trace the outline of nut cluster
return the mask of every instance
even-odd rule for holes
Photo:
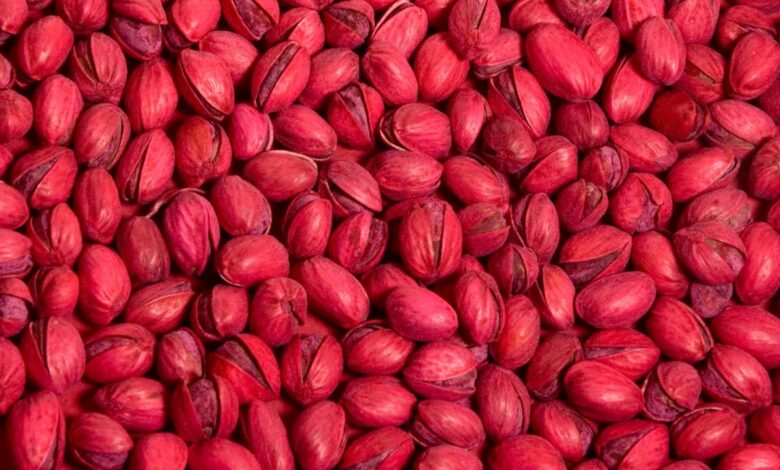
[[[780,2],[776,0],[0,0],[0,467],[12,470],[481,470],[780,470]]]

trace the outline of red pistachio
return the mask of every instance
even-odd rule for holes
[[[124,104],[132,127],[135,132],[139,132],[165,126],[170,122],[174,115],[179,98],[179,93],[174,82],[172,65],[162,59],[153,59],[140,65],[132,70],[128,79],[125,94]]]
[[[575,462],[582,460],[587,453],[596,435],[597,427],[595,423],[585,418],[561,401],[548,401],[534,404],[532,408],[531,421],[531,427],[534,432],[551,443],[564,459]]]
[[[380,117],[384,112],[384,104],[380,95],[374,88],[362,83],[353,83],[332,94],[327,107],[327,120],[334,130],[340,143],[352,148],[361,149],[372,149],[375,142],[375,130]]]
[[[424,447],[446,444],[453,445],[471,450],[479,448],[485,440],[485,431],[478,415],[470,409],[453,402],[442,400],[431,399],[422,401],[418,404],[416,416],[410,427],[410,431],[417,443]]]
[[[540,437],[531,435],[519,435],[503,441],[492,448],[488,456],[487,461],[491,469],[500,470],[508,470],[518,468],[534,468],[556,470],[562,470],[566,468],[563,458],[555,448],[546,440]]]
[[[207,342],[220,340],[243,331],[247,323],[249,303],[247,291],[242,288],[217,284],[210,289],[200,293],[192,304],[190,311],[190,322],[194,331],[200,339]],[[172,315],[181,316],[193,294],[188,289],[184,289],[180,298],[181,304],[169,309],[177,312]]]
[[[155,334],[167,332],[175,328],[185,316],[187,307],[194,294],[191,282],[187,278],[177,277],[169,277],[162,281],[145,286],[135,291],[130,298],[127,303],[124,315],[125,320],[142,325]]]
[[[217,218],[212,205],[203,197],[196,193],[189,191],[183,191],[176,195],[166,209],[163,215],[163,232],[170,248],[173,260],[185,274],[202,274],[211,257],[213,251],[216,251],[219,244],[219,227]]]
[[[36,209],[44,209],[52,207],[59,203],[66,201],[69,197],[75,181],[77,166],[73,151],[64,147],[54,146],[45,146],[39,149],[23,155],[17,158],[11,172],[9,182],[26,197],[31,208]]]
[[[332,394],[338,385],[343,366],[343,351],[337,340],[331,335],[309,334],[295,336],[285,347],[280,362],[282,387],[288,395],[302,405],[308,405],[327,398]]]
[[[368,82],[373,85],[387,103],[396,106],[413,102],[417,99],[418,91],[418,81],[411,66],[401,50],[388,42],[374,41],[369,46],[361,60],[361,68]]]
[[[201,342],[193,332],[186,328],[180,328],[162,336],[157,344],[156,353],[156,364],[157,372],[161,380],[168,384],[175,384],[180,381],[187,383],[199,378],[203,375],[205,368],[205,351]]]
[[[424,9],[408,1],[403,0],[392,3],[378,20],[371,36],[371,42],[378,41],[391,43],[399,49],[407,57],[411,56],[414,51],[424,38],[428,25],[428,19]]]
[[[303,91],[309,78],[311,63],[309,53],[295,41],[284,41],[272,47],[262,54],[255,64],[251,77],[251,92],[252,100],[258,109],[266,113],[270,113],[284,109],[290,106]]]
[[[331,401],[325,400],[314,404],[304,409],[295,422],[291,431],[291,443],[294,454],[298,456],[298,464],[305,470],[323,470],[336,467],[341,458],[347,443],[345,412],[339,405]]]
[[[312,55],[323,49],[325,40],[324,35],[324,26],[318,12],[309,8],[303,7],[294,7],[280,14],[278,24],[264,34],[263,41],[267,48],[288,40],[297,42],[302,47],[311,55]]]
[[[510,222],[515,237],[523,244],[535,252],[540,264],[547,264],[551,259],[558,246],[560,238],[560,232],[557,211],[547,195],[542,193],[538,193],[525,196],[513,204],[510,211]]]
[[[84,373],[85,365],[85,358],[84,345],[78,332],[68,321],[57,318],[48,318],[29,323],[22,336],[20,350],[25,362],[28,377],[32,383],[40,388],[60,394],[69,386],[80,380]]]
[[[739,100],[723,100],[710,105],[710,111],[713,118],[709,128],[704,135],[705,139],[714,144],[731,150],[738,159],[742,159],[761,145],[766,140],[775,136],[776,131],[771,117],[759,108]]]
[[[640,389],[627,377],[615,369],[596,361],[587,360],[578,362],[569,368],[564,380],[564,387],[571,403],[586,417],[602,422],[614,422],[623,421],[636,416],[643,408],[643,399]]]
[[[341,395],[339,402],[344,409],[350,423],[360,427],[375,428],[401,426],[412,418],[413,410],[418,399],[396,378],[388,376],[375,376],[371,377],[362,377],[350,380],[346,385]]]
[[[674,421],[670,429],[672,446],[676,455],[681,457],[705,461],[718,456],[738,446],[745,436],[746,425],[744,419],[728,406],[719,404],[705,404],[682,415]]]
[[[0,384],[5,392],[0,400],[0,415],[5,415],[11,408],[21,397],[24,391],[25,383],[25,365],[19,349],[10,341],[4,338],[0,338],[0,351],[5,359],[0,366]]]
[[[449,154],[451,141],[450,121],[446,115],[431,106],[420,103],[410,103],[399,107],[383,115],[377,125],[379,136],[387,145],[399,150],[405,150],[422,153],[440,160]]]
[[[261,470],[261,466],[255,456],[245,447],[233,441],[221,438],[213,438],[193,444],[190,448],[187,459],[187,467],[193,470],[206,470],[216,468],[232,468],[238,470]]]
[[[272,406],[265,402],[257,400],[252,400],[242,413],[239,426],[247,446],[258,460],[261,468],[280,470],[294,470],[294,460],[288,439],[287,431],[279,415]]]
[[[642,387],[645,402],[644,409],[644,415],[654,421],[663,422],[671,422],[683,413],[692,410],[698,402],[702,387],[701,380],[696,370],[689,364],[677,361],[660,362],[652,373],[647,376]]]
[[[342,341],[345,358],[345,364],[351,371],[368,375],[380,375],[397,373],[402,369],[408,357],[414,349],[414,343],[404,338],[378,321],[369,321],[355,327],[346,334]]]
[[[562,245],[558,260],[561,266],[576,285],[581,284],[621,272],[627,266],[631,249],[631,237],[624,232],[608,225],[598,225],[588,229],[574,234]]]
[[[86,363],[85,376],[92,381],[99,383],[108,383],[146,374],[153,366],[155,337],[143,326],[131,323],[119,323],[99,329],[84,340]]]
[[[740,348],[754,357],[766,368],[770,370],[780,365],[780,356],[777,349],[780,339],[780,322],[776,316],[759,307],[729,306],[713,320],[711,324],[714,336],[722,343]]]
[[[129,431],[142,432],[158,431],[165,426],[167,419],[167,394],[163,384],[157,381],[143,377],[133,377],[121,381],[115,382],[100,388],[94,396],[94,400],[98,408],[108,416],[116,421]]]
[[[703,388],[706,394],[716,401],[727,404],[740,412],[748,413],[762,407],[768,406],[771,402],[771,384],[769,375],[762,365],[749,354],[736,347],[718,344],[713,347],[707,360],[700,371]]]
[[[611,468],[627,468],[633,466],[648,468],[659,468],[667,461],[669,452],[669,432],[664,425],[637,419],[614,424],[602,429],[595,441],[596,454]]]
[[[362,45],[371,33],[374,27],[374,14],[373,7],[367,2],[360,0],[345,0],[332,5],[323,12],[323,20],[325,31],[325,38],[328,45],[334,48],[345,48],[354,49]]]
[[[294,266],[292,272],[292,278],[298,281],[307,291],[309,304],[313,310],[324,318],[344,328],[350,328],[365,320],[369,312],[369,301],[365,289],[348,271],[327,258],[317,256],[303,261]]]
[[[8,435],[13,437],[13,444],[11,448],[11,458],[18,468],[43,468],[47,466],[54,468],[62,466],[65,449],[65,417],[56,395],[48,391],[38,391],[20,400],[12,407],[8,417],[7,424]]]
[[[689,306],[678,300],[667,297],[659,297],[647,318],[646,325],[647,332],[661,351],[667,356],[675,360],[691,363],[695,363],[703,360],[713,346],[713,339],[708,327],[702,320]]]
[[[222,378],[231,385],[236,394],[240,404],[244,404],[254,399],[271,400],[278,398],[281,387],[281,382],[279,366],[271,348],[260,339],[250,334],[239,334],[229,338],[210,354],[207,361],[208,372],[214,376]]]
[[[454,309],[443,299],[431,291],[423,287],[398,287],[390,293],[386,300],[386,308],[390,326],[402,336],[413,341],[435,341],[448,338],[454,334],[458,327],[458,317]]]
[[[635,269],[643,272],[651,277],[659,294],[676,298],[682,298],[688,292],[689,281],[687,276],[674,254],[672,242],[667,237],[656,231],[648,231],[635,235],[632,240],[631,262]]]
[[[305,322],[307,315],[307,303],[306,292],[298,282],[285,277],[267,279],[260,284],[254,294],[250,308],[249,329],[271,346],[279,346],[288,343],[292,337],[295,327]]]
[[[732,282],[737,278],[744,264],[746,253],[744,244],[737,234],[727,226],[717,222],[700,222],[675,232],[673,239],[675,250],[682,264],[701,282],[711,285],[719,285]]]
[[[540,333],[540,321],[538,312],[532,303],[526,296],[517,295],[509,298],[505,307],[505,319],[503,328],[494,342],[490,344],[490,355],[498,364],[508,368],[514,369],[529,363],[539,343]]]
[[[402,468],[410,462],[414,452],[414,442],[409,434],[397,428],[383,428],[368,432],[354,439],[346,449],[341,462],[341,467],[347,469],[356,469],[362,464],[371,465],[375,463],[388,468]]]
[[[583,350],[586,359],[608,365],[633,380],[639,380],[651,370],[659,359],[661,352],[651,339],[633,329],[603,329],[594,333],[583,342]]]
[[[616,226],[629,233],[638,232],[643,232],[654,229],[659,230],[667,230],[672,214],[672,205],[673,195],[664,183],[654,175],[646,173],[630,173],[610,198],[610,214]]]
[[[154,470],[164,468],[172,470],[184,470],[187,463],[187,447],[185,442],[181,438],[174,434],[165,432],[166,433],[153,433],[147,434],[137,440],[133,449],[129,462],[129,468],[132,470]]]
[[[174,172],[175,162],[175,148],[173,143],[161,129],[154,129],[143,133],[131,140],[119,161],[115,174],[115,179],[120,196],[124,201],[142,204],[146,204],[160,197],[165,190]]]
[[[201,378],[188,384],[180,383],[171,396],[171,417],[178,435],[188,442],[194,442],[215,437],[227,437],[234,431],[238,418],[238,399],[232,387],[225,380],[218,377],[212,378]]]
[[[652,305],[656,294],[655,284],[650,276],[638,271],[628,271],[610,276],[603,277],[590,283],[578,293],[575,299],[575,309],[581,319],[592,326],[598,328],[610,328],[629,327],[647,313]]]
[[[487,99],[492,111],[498,116],[515,120],[536,139],[545,134],[551,118],[551,106],[548,98],[536,77],[527,70],[518,65],[514,65],[491,78],[488,87]]]
[[[509,369],[494,365],[487,365],[480,370],[476,384],[476,405],[487,435],[495,441],[501,441],[507,438],[527,432],[531,419],[531,404],[527,389],[520,379]]]
[[[580,163],[579,168],[579,176],[598,185],[602,186],[609,192],[613,190],[619,186],[627,176],[629,169],[629,164],[628,155],[622,152],[618,152],[614,147],[606,145],[588,151]]]
[[[417,395],[425,398],[451,400],[456,400],[474,395],[477,374],[475,357],[469,350],[452,342],[446,341],[428,343],[418,348],[409,358],[403,370],[403,376],[406,383]]]
[[[87,245],[84,249],[79,260],[78,269],[80,287],[79,292],[79,306],[83,317],[92,323],[99,325],[105,325],[111,322],[122,311],[130,296],[130,279],[126,268],[117,253],[104,245]]]
[[[127,220],[120,226],[116,237],[118,252],[128,270],[131,280],[136,286],[159,281],[168,276],[170,269],[170,258],[167,246],[158,226],[150,219],[142,217],[134,217]]]
[[[448,468],[460,470],[477,470],[483,468],[482,462],[471,452],[459,447],[450,445],[441,445],[426,448],[416,459],[414,465],[414,470],[432,470],[444,468]]]

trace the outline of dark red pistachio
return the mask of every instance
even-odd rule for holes
[[[281,388],[281,378],[278,364],[271,348],[259,338],[251,334],[243,333],[229,338],[216,349],[208,355],[207,363],[208,371],[211,375],[222,378],[231,385],[236,394],[240,404],[245,404],[252,400],[258,399],[268,401],[278,398]]]
[[[124,315],[126,321],[142,325],[155,334],[167,332],[175,328],[185,316],[187,307],[194,294],[190,280],[182,277],[170,277],[162,281],[145,286],[135,291],[127,302]]]
[[[571,278],[576,286],[581,284],[623,271],[628,264],[632,243],[630,235],[609,225],[598,225],[589,229],[576,233],[563,243],[558,259],[559,263]]]
[[[369,375],[378,375],[393,374],[401,371],[407,359],[414,349],[414,343],[404,338],[386,326],[381,321],[375,320],[360,324],[345,334],[342,343],[344,351],[346,368],[354,372]]]
[[[670,429],[671,441],[675,454],[680,457],[706,461],[722,454],[738,446],[745,439],[746,428],[745,419],[728,406],[720,404],[704,404],[684,414],[674,421]]]
[[[218,284],[207,290],[200,293],[195,299],[190,309],[190,322],[194,331],[202,341],[208,342],[221,340],[238,333],[244,330],[248,320],[249,304],[247,289]],[[184,301],[180,308],[186,308],[188,302]],[[187,301],[191,298],[192,293],[188,292]],[[185,312],[178,312],[182,316]]]
[[[606,195],[606,190],[586,180],[581,179],[564,187],[557,195],[555,203],[561,225],[570,232],[578,232],[595,226],[606,213],[609,206],[609,200]]]
[[[74,133],[73,142],[74,153],[78,162],[89,167],[102,167],[110,171],[116,164],[123,153],[129,141],[130,135],[130,122],[124,111],[115,105],[108,103],[99,103],[84,110],[80,116]]]
[[[403,370],[403,376],[406,383],[417,395],[425,398],[449,400],[457,400],[468,397],[474,394],[477,374],[475,357],[469,350],[450,341],[440,341],[425,344],[412,353]]]
[[[134,285],[141,285],[160,281],[170,274],[170,256],[164,239],[158,227],[151,219],[136,216],[127,220],[120,226],[116,237],[118,252],[126,267]]]
[[[517,173],[527,167],[534,161],[537,149],[530,135],[516,119],[497,116],[487,122],[482,130],[483,146],[481,155],[499,171],[511,174]]]
[[[78,177],[74,190],[74,206],[83,233],[86,238],[97,243],[108,244],[113,240],[121,221],[121,205],[117,188],[112,177],[105,169],[99,167],[86,170]]]
[[[187,186],[194,187],[200,187],[206,182],[223,176],[228,170],[232,160],[230,142],[226,132],[217,122],[198,116],[189,116],[177,130],[175,139],[176,167],[177,173],[184,181]]]
[[[354,425],[367,428],[376,428],[400,426],[409,421],[412,417],[414,408],[417,403],[417,399],[401,382],[398,378],[389,376],[371,376],[352,379],[347,383],[342,392],[339,402],[345,411],[349,422]]]
[[[750,416],[749,423],[749,431],[751,436],[761,442],[777,445],[780,443],[780,406],[773,405],[757,411]]]
[[[238,422],[239,403],[235,392],[229,383],[220,377],[199,378],[188,384],[181,382],[171,395],[171,417],[178,435],[188,442],[195,442],[216,437],[229,437]]]
[[[161,380],[167,384],[175,384],[179,382],[189,383],[203,376],[205,369],[205,351],[202,343],[195,333],[187,328],[179,328],[160,337],[156,349],[156,370]]]
[[[66,61],[74,42],[74,35],[72,31],[60,16],[50,15],[38,18],[25,27],[19,36],[15,45],[15,57],[19,79],[24,82],[32,82],[41,80],[55,73]]]
[[[584,417],[563,402],[553,401],[535,403],[531,409],[531,428],[533,432],[551,443],[564,459],[571,462],[576,462],[582,460],[588,452],[596,435],[597,429],[596,423]]]
[[[248,288],[268,279],[288,276],[290,267],[288,251],[276,238],[270,235],[244,235],[231,239],[220,247],[214,262],[216,270],[222,279],[235,286]]]
[[[527,432],[531,419],[531,401],[526,387],[513,371],[496,365],[487,365],[480,369],[476,384],[476,403],[478,411],[488,437],[495,441],[501,441],[507,438]]]
[[[108,383],[146,374],[153,366],[155,337],[143,326],[132,323],[118,323],[101,328],[84,340],[86,363],[85,376],[92,381],[98,383]]]
[[[734,292],[734,285],[731,283],[715,286],[694,282],[690,286],[689,298],[691,306],[696,313],[703,318],[712,318],[716,316],[725,308],[732,297]]]
[[[649,112],[649,121],[651,127],[661,133],[673,142],[686,142],[698,138],[708,129],[711,121],[709,109],[695,98],[683,90],[671,90],[657,96]]]
[[[73,135],[77,120],[84,106],[83,99],[77,85],[71,80],[57,73],[45,79],[37,86],[32,98],[33,112],[33,126],[38,136],[43,143],[53,145],[65,145],[69,143]]]
[[[695,363],[704,359],[712,347],[714,342],[709,329],[699,316],[687,305],[680,301],[669,297],[659,297],[650,312],[645,325],[649,336],[664,355],[674,360],[691,363]]]
[[[657,367],[646,377],[642,387],[645,402],[644,409],[644,415],[654,421],[661,422],[671,422],[680,415],[695,408],[700,396],[702,385],[699,375],[693,367],[687,363],[676,361],[660,362]]]
[[[466,205],[485,202],[490,203],[502,211],[507,207],[509,196],[509,185],[506,177],[492,167],[476,159],[463,156],[456,156],[448,159],[444,164],[442,176],[442,182],[458,199]]]
[[[29,289],[21,279],[13,278],[8,278],[4,279],[0,279],[0,336],[5,337],[11,337],[15,336],[21,332],[30,320],[30,314],[33,309],[33,298]]]
[[[558,107],[555,116],[555,127],[558,133],[565,137],[575,144],[579,150],[586,150],[602,146],[607,142],[609,131],[609,124],[603,110],[593,101],[587,101],[580,103],[566,103]]]
[[[111,6],[114,13],[109,24],[111,33],[126,53],[137,60],[147,61],[160,55],[162,48],[163,34],[161,25],[167,24],[167,18],[162,3],[158,0],[145,0],[138,2],[126,0],[112,2]]]
[[[305,406],[327,398],[334,392],[339,383],[343,367],[343,352],[339,343],[332,335],[310,334],[295,335],[285,347],[280,360],[281,374],[281,384],[285,392],[297,402]]]
[[[596,332],[585,341],[583,345],[585,357],[590,360],[603,363],[608,365],[634,380],[638,380],[653,368],[660,356],[660,351],[649,338],[634,330],[626,329],[608,329]]]
[[[165,426],[167,419],[167,393],[164,386],[158,381],[142,377],[133,377],[106,385],[99,389],[95,395],[94,400],[98,408],[109,417],[115,420],[127,430],[137,432],[149,432],[158,431]]]

